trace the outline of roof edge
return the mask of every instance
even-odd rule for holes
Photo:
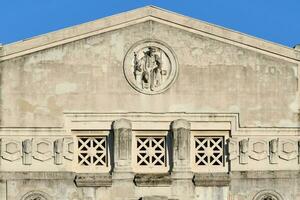
[[[8,44],[1,46],[0,44],[0,61],[1,61],[28,54],[33,52],[38,51],[84,38],[100,33],[119,28],[123,25],[126,26],[138,21],[150,20],[150,16],[179,26],[209,34],[219,38],[257,49],[288,58],[296,61],[300,61],[300,52],[292,48],[268,41],[229,29],[202,21],[151,5],[145,7],[139,8],[125,12],[81,24],[51,32],[31,38]]]

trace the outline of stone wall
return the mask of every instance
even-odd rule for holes
[[[299,75],[300,55],[299,51],[263,41],[238,33],[191,19],[153,7],[138,10],[67,29],[10,45],[0,46],[0,186],[0,200],[176,200],[293,200],[300,199]]]
[[[62,45],[1,62],[1,125],[17,127],[55,127],[63,125],[63,112],[69,111],[88,112],[153,112],[240,113],[241,127],[298,127],[298,64],[290,60],[280,59],[275,55],[271,55],[248,49],[156,22],[148,21]],[[158,95],[144,95],[136,91],[128,84],[123,72],[123,61],[126,54],[133,45],[144,40],[150,40],[161,41],[172,49],[178,62],[178,76],[174,83],[169,89]]]

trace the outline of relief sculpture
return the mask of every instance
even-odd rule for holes
[[[140,58],[138,58],[138,56],[136,52],[134,52],[134,72],[135,79],[139,87],[140,87],[144,89],[153,91],[155,87],[157,87],[161,85],[163,78],[163,76],[167,75],[167,70],[162,70],[162,66],[163,64],[162,59],[162,55],[163,53],[161,49],[154,47],[148,47],[143,53],[144,55]]]
[[[168,88],[169,85],[175,80],[177,73],[177,63],[174,55],[169,48],[162,44],[158,42],[150,41],[146,41],[132,47],[127,54],[125,58],[124,65],[124,70],[125,76],[129,83],[137,90],[145,94],[156,94],[161,92]]]
[[[32,191],[30,192],[29,192],[22,197],[22,200],[49,200],[51,199],[49,195],[43,192],[39,191]]]

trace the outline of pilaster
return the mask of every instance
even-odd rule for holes
[[[115,121],[114,121],[113,125],[114,141],[114,158],[113,175],[113,179],[133,179],[132,166],[132,152],[131,154],[132,148],[132,125],[130,120],[124,119],[120,119]]]

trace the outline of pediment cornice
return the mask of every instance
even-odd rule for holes
[[[64,44],[99,34],[118,29],[135,24],[150,21],[155,21],[185,30],[191,32],[209,37],[246,48],[258,51],[262,53],[271,54],[274,56],[278,56],[281,58],[296,62],[300,62],[300,51],[284,46],[257,38],[228,29],[185,16],[153,6],[144,7],[93,21],[42,35],[2,46],[0,46],[0,61],[6,60],[38,51]]]

